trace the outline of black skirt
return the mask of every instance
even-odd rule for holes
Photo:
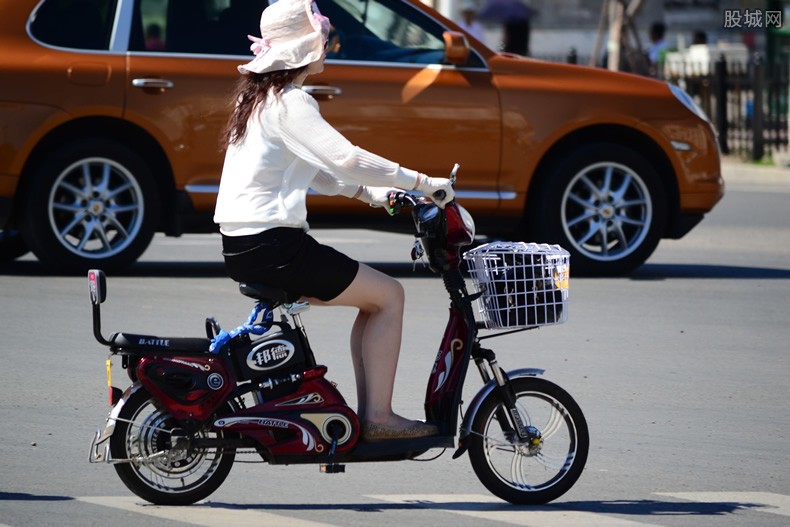
[[[358,271],[359,263],[331,247],[320,244],[300,228],[278,227],[258,234],[241,236],[222,236],[223,244],[223,255],[228,275],[238,282],[254,282],[261,283],[285,290],[292,297],[311,297],[326,301],[332,300],[345,290],[354,279]]]

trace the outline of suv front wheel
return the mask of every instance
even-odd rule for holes
[[[132,263],[147,249],[156,228],[159,216],[159,198],[156,185],[148,165],[130,147],[114,141],[96,138],[66,144],[43,155],[43,160],[32,170],[30,183],[27,187],[22,225],[22,233],[27,244],[42,263],[59,271],[83,272],[92,266],[114,271]]]
[[[571,152],[552,168],[550,176],[539,189],[529,218],[533,231],[541,240],[559,244],[570,252],[572,269],[582,274],[595,275],[620,275],[628,273],[646,261],[655,249],[665,229],[667,210],[666,193],[658,175],[649,162],[637,151],[621,145],[603,142],[585,145]]]

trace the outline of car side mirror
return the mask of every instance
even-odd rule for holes
[[[464,34],[456,31],[444,31],[443,36],[445,47],[445,61],[447,64],[451,64],[459,66],[466,64],[468,58],[470,53],[470,47]]]

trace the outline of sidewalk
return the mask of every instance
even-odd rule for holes
[[[757,165],[734,158],[723,157],[722,162],[722,173],[726,183],[748,183],[771,185],[785,185],[790,186],[790,167],[769,166]]]

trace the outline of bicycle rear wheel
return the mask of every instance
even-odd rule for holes
[[[113,459],[127,459],[132,461],[114,465],[119,476],[130,491],[152,503],[162,505],[189,505],[205,498],[215,491],[227,477],[235,458],[235,449],[197,448],[181,451],[172,450],[170,431],[178,426],[170,414],[160,409],[154,404],[154,400],[146,391],[141,389],[132,395],[121,410],[115,430],[109,442]],[[209,438],[222,438],[221,434],[205,429],[198,432],[194,437]]]

